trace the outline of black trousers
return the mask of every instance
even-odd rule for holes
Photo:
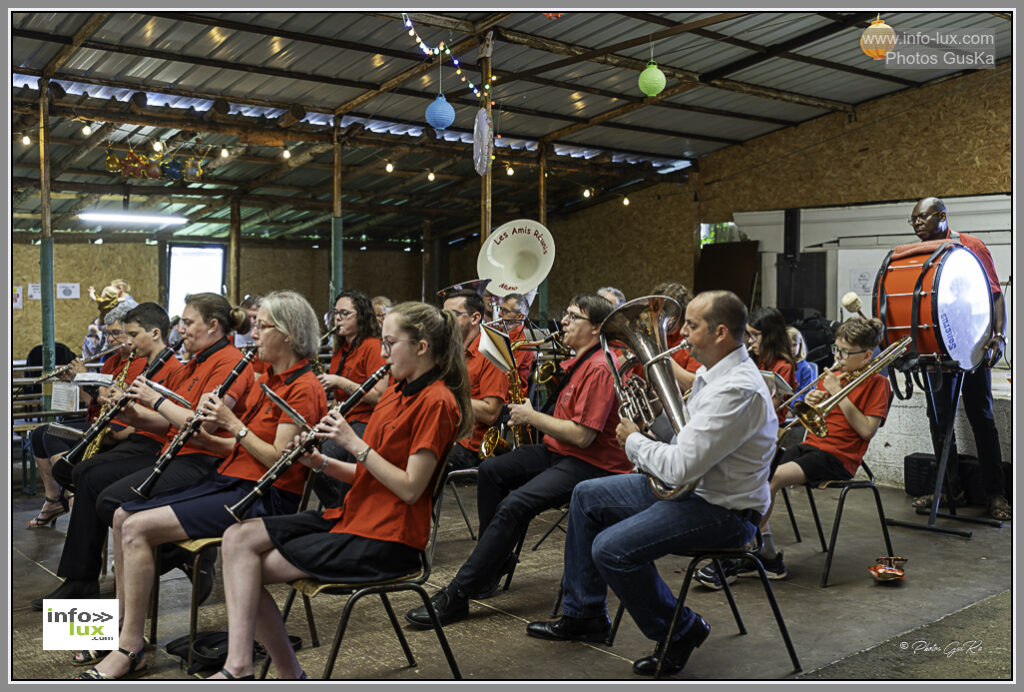
[[[134,434],[109,450],[80,463],[74,467],[75,500],[57,573],[65,579],[92,580],[98,579],[102,565],[102,550],[107,538],[107,529],[112,523],[114,512],[124,502],[137,496],[130,488],[141,483],[152,471],[162,444],[145,436]],[[188,486],[201,481],[214,471],[218,458],[203,453],[174,457],[155,485],[154,494]]]
[[[972,373],[965,373],[960,396],[975,440],[984,492],[988,499],[1004,495],[1001,449],[994,419],[994,407],[991,389],[991,370],[984,365]],[[930,430],[935,456],[938,461],[946,431],[945,425],[950,419],[950,412],[956,404],[953,389],[954,373],[939,373],[929,372],[929,378],[934,396],[934,407],[931,398],[926,395]],[[954,432],[951,442],[948,465],[953,486],[952,495],[960,492],[957,445]]]
[[[480,462],[477,482],[479,527],[479,538],[473,551],[451,583],[464,593],[479,593],[488,589],[501,575],[500,571],[532,519],[543,510],[559,507],[569,502],[574,488],[581,481],[605,476],[611,473],[577,458],[554,454],[541,444],[522,446],[508,453]]]

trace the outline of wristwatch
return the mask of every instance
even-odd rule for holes
[[[236,440],[236,442],[241,443],[242,439],[249,433],[249,429],[247,427],[243,427],[236,432],[234,436]]]
[[[371,446],[367,444],[367,447],[362,451],[356,454],[355,457],[357,463],[363,464],[365,461],[371,450]]]

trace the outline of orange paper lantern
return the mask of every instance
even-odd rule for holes
[[[874,60],[880,60],[885,59],[886,54],[894,48],[897,38],[895,30],[880,19],[880,14],[863,33],[860,40],[860,48],[866,55]]]

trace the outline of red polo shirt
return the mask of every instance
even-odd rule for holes
[[[869,443],[852,428],[839,406],[835,406],[826,416],[828,435],[822,438],[809,432],[804,443],[824,451],[840,459],[846,469],[852,476],[860,465]],[[892,395],[888,378],[875,373],[854,389],[848,396],[849,401],[864,414],[885,419],[890,406]],[[823,384],[819,383],[819,389],[825,390]]]
[[[355,348],[350,348],[348,343],[342,338],[340,348],[333,353],[330,368],[330,373],[343,376],[361,385],[372,374],[384,365],[385,361],[381,354],[381,340],[373,337],[364,338]],[[347,421],[367,423],[374,409],[374,404],[365,403],[365,396],[346,416]],[[345,401],[349,395],[337,387],[333,392],[334,399],[339,402]]]
[[[311,425],[315,425],[327,412],[327,399],[322,385],[313,373],[308,359],[303,358],[287,371],[277,374],[268,369],[260,381],[283,399]],[[249,430],[248,435],[253,435],[273,445],[279,424],[294,423],[288,414],[273,403],[260,385],[253,385],[248,391],[245,404],[246,412],[241,421]],[[260,462],[241,444],[236,444],[232,452],[217,470],[223,475],[256,481],[270,468]],[[297,494],[302,494],[307,474],[305,465],[294,463],[272,484],[280,489]]]
[[[598,346],[582,356],[583,361],[560,392],[552,415],[556,418],[573,421],[599,432],[588,447],[582,448],[560,441],[549,435],[544,435],[543,443],[552,453],[575,457],[604,470],[620,473],[626,473],[632,471],[632,465],[627,459],[624,451],[616,441],[615,430],[619,422],[618,404],[614,390],[613,377],[602,349]],[[578,361],[581,355],[562,362],[561,367],[567,371]]]
[[[211,392],[227,379],[228,375],[243,357],[243,353],[226,338],[222,338],[191,358],[167,383],[168,387],[190,402],[191,407],[194,411],[202,394]],[[237,416],[244,411],[245,394],[254,381],[254,374],[251,366],[247,366],[226,393],[234,398],[236,403],[233,409]],[[178,454],[197,453],[211,455],[211,450],[187,442]],[[162,455],[179,430],[172,425],[165,435],[167,442],[161,451]],[[216,434],[222,437],[231,436],[225,431],[221,431]]]
[[[410,456],[422,450],[429,450],[439,459],[439,469],[452,445],[459,427],[460,417],[458,405],[453,394],[439,378],[439,371],[435,369],[414,381],[395,383],[389,387],[379,400],[362,439],[381,456],[400,469],[406,470]],[[409,504],[399,498],[362,465],[357,464],[354,480],[341,508],[328,508],[322,516],[326,519],[339,519],[331,530],[335,533],[347,533],[373,539],[398,542],[420,550],[425,548],[430,533],[432,480],[415,503]]]
[[[470,382],[470,393],[471,399],[480,400],[492,396],[497,397],[504,401],[508,401],[509,384],[507,376],[503,373],[479,351],[479,342],[481,334],[479,334],[465,350],[465,359]],[[473,452],[477,452],[484,434],[489,426],[481,423],[474,423],[471,437],[459,440],[458,444]]]
[[[677,351],[671,355],[672,359],[684,369],[695,374],[701,364],[695,359],[690,356],[689,350],[684,348]],[[673,348],[681,343],[683,339],[681,331],[673,333],[669,333],[666,340],[668,348]]]

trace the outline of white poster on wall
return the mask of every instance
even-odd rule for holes
[[[56,298],[61,299],[78,299],[80,296],[80,283],[57,283]]]
[[[23,309],[23,303],[22,286],[13,286],[13,309]]]
[[[850,290],[860,295],[871,295],[873,291],[873,284],[877,273],[877,269],[850,269]]]
[[[41,300],[41,284],[35,283],[29,283],[28,285],[27,298],[31,300]]]

